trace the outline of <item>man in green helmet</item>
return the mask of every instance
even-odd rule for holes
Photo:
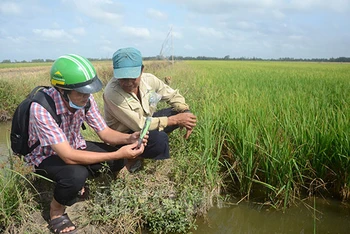
[[[39,141],[41,143],[33,151],[24,157],[27,162],[35,167],[37,173],[55,181],[55,186],[53,198],[50,204],[50,214],[49,229],[55,233],[73,233],[78,231],[65,212],[65,208],[75,203],[78,197],[84,190],[84,186],[88,176],[96,176],[102,168],[102,163],[107,163],[111,172],[116,172],[124,168],[124,159],[133,159],[143,153],[148,136],[144,137],[142,146],[137,147],[137,143],[140,133],[126,134],[113,130],[107,126],[99,111],[96,103],[92,94],[101,90],[102,85],[93,66],[86,58],[72,54],[59,57],[53,64],[50,73],[52,87],[44,90],[54,101],[57,114],[61,119],[60,127],[45,108],[36,102],[32,103],[30,108],[29,135],[28,145],[30,147]],[[97,134],[104,143],[85,141],[80,132],[83,122],[87,123]],[[125,145],[118,149],[115,145]],[[89,104],[89,108],[84,107]]]

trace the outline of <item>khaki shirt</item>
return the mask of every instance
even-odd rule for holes
[[[117,79],[112,78],[107,85],[104,91],[103,97],[104,101],[104,112],[107,125],[113,129],[121,132],[136,131],[141,131],[147,116],[152,116],[156,109],[156,107],[150,105],[149,101],[151,96],[155,92],[160,95],[161,99],[160,101],[164,101],[176,111],[181,112],[189,109],[189,106],[185,102],[185,98],[179,94],[178,90],[174,90],[152,74],[148,73],[142,73],[139,87],[141,102],[134,93],[127,93],[120,87]],[[153,117],[150,127],[150,130],[158,129],[160,131],[166,127],[168,123],[168,117]]]

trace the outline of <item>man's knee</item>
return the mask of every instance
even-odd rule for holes
[[[163,131],[154,130],[149,132],[149,138],[148,143],[149,141],[150,145],[162,145],[164,143],[168,144],[169,139],[167,134]]]
[[[76,180],[79,183],[85,183],[85,182],[89,175],[89,173],[86,167],[84,166],[79,165],[77,168],[72,171],[72,179],[73,177],[75,181]]]
[[[64,170],[62,173],[61,178],[56,182],[60,183],[64,187],[69,187],[73,190],[77,190],[78,191],[83,187],[89,175],[88,169],[84,166],[80,165],[68,165]]]
[[[87,169],[85,166],[77,165],[67,165],[61,172],[57,179],[55,188],[54,197],[60,204],[70,206],[76,202],[78,193],[84,186],[89,174]]]
[[[168,136],[164,131],[160,131],[154,130],[149,132],[149,136],[148,143],[143,154],[141,156],[145,158],[160,159],[165,159],[169,158],[169,141]]]

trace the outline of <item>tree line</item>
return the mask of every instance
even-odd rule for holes
[[[164,59],[171,60],[226,60],[247,61],[296,61],[319,62],[350,62],[350,57],[325,58],[313,58],[309,59],[297,58],[286,57],[275,59],[264,59],[256,57],[242,57],[232,58],[231,59],[229,55],[227,55],[221,58],[219,57],[198,56],[196,57],[182,56],[164,57],[160,56],[146,57],[142,58],[145,60],[166,60]],[[1,62],[2,63],[35,63],[54,62],[54,60],[52,59],[33,59],[29,61],[24,60],[20,61],[15,60],[11,61],[10,59],[6,59]],[[91,61],[106,61],[111,60],[110,58],[87,58]]]

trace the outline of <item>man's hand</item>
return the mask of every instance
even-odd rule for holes
[[[130,143],[134,143],[135,141],[137,142],[140,136],[140,133],[142,132],[135,132],[131,134],[130,133],[129,141]],[[143,141],[142,141],[144,146],[146,146],[148,141],[149,135],[148,135],[149,133],[147,132],[143,139]]]
[[[196,125],[197,119],[196,121],[196,116],[194,114],[187,112],[185,113],[180,113],[174,116],[176,119],[177,125],[179,125],[179,127],[183,127],[187,129],[193,129]]]
[[[186,129],[186,134],[184,136],[185,139],[188,139],[191,134],[192,134],[193,130],[193,128],[191,129]]]
[[[138,146],[137,140],[132,144],[126,145],[122,147],[118,150],[124,157],[124,158],[129,159],[134,159],[136,158],[143,153],[145,147],[142,143],[140,147],[136,147]]]
[[[196,126],[196,121],[197,123],[196,117],[195,115],[189,112],[183,112],[185,113],[180,113],[173,116],[168,117],[168,125],[177,125],[181,128],[185,128],[186,129],[186,133],[184,136],[185,139],[188,139],[192,132],[194,127]]]

